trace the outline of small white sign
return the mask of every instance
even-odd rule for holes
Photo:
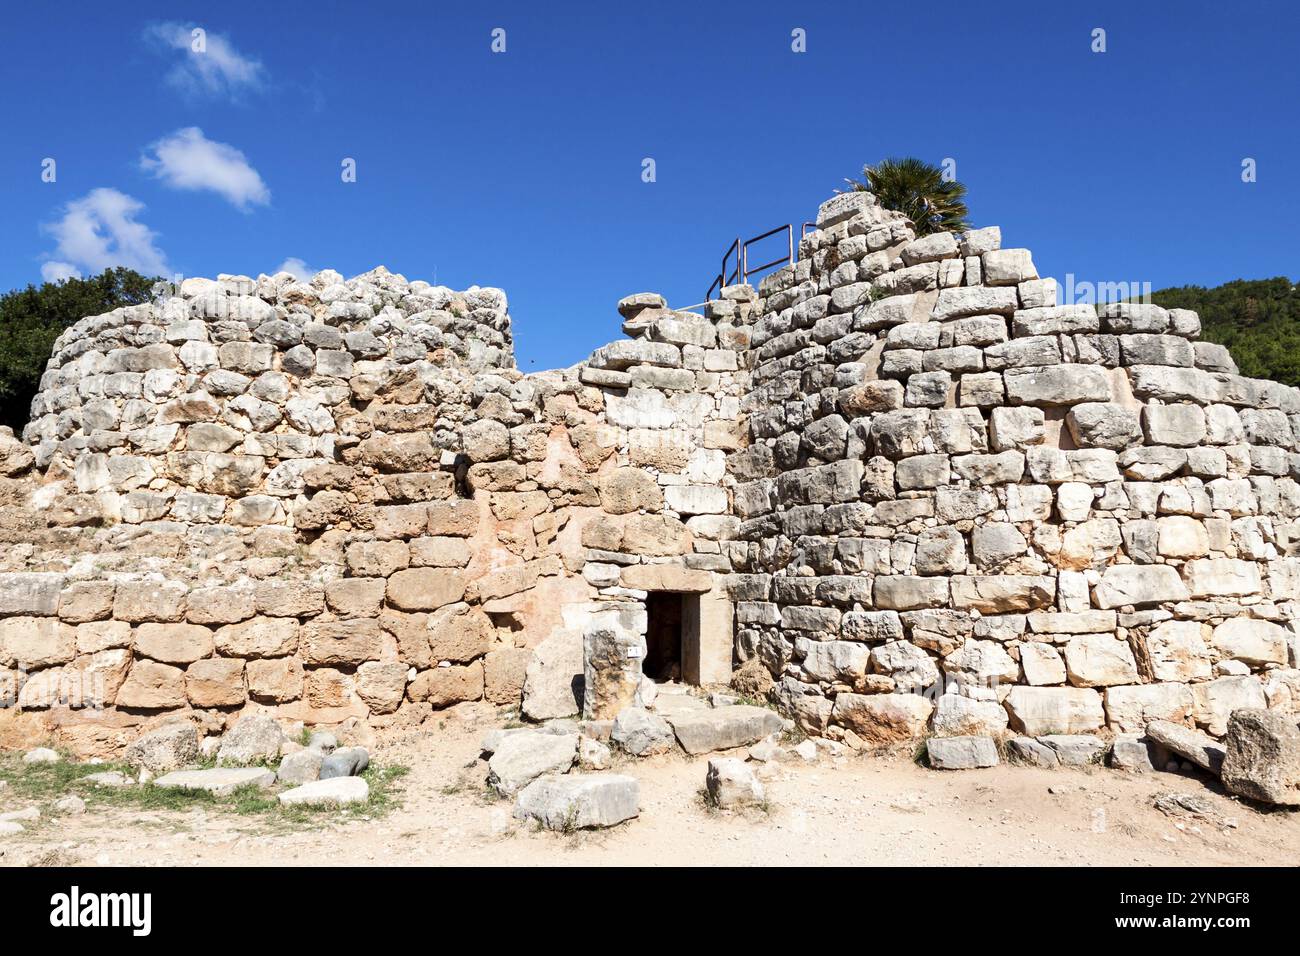
[[[639,646],[633,645],[627,648],[627,657],[631,659],[641,658],[641,650]]]

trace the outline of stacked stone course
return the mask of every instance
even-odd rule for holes
[[[745,398],[753,443],[729,460],[748,558],[736,586],[739,658],[760,660],[777,681],[772,693],[808,732],[869,744],[933,734],[1141,732],[1150,718],[1195,724],[1221,736],[1231,710],[1242,707],[1296,708],[1300,700],[1293,622],[1300,579],[1297,554],[1300,392],[1275,383],[1242,378],[1224,347],[1200,341],[1196,313],[1144,304],[1059,305],[1055,279],[1039,278],[1028,249],[1003,249],[997,227],[916,238],[909,222],[861,192],[825,202],[795,264],[763,279],[753,335],[753,392]]]
[[[1196,314],[1147,304],[1059,305],[1056,281],[1038,275],[1028,250],[1003,248],[997,227],[917,238],[907,219],[854,192],[824,203],[795,263],[689,313],[645,292],[619,302],[625,335],[570,369],[523,375],[514,366],[506,295],[492,288],[456,292],[377,269],[347,281],[335,273],[188,280],[157,301],[82,320],[58,340],[22,441],[0,436],[0,656],[0,729],[34,723],[76,749],[113,751],[159,721],[188,715],[214,734],[249,709],[316,724],[414,725],[441,708],[473,701],[518,708],[533,721],[575,715],[607,720],[656,694],[641,672],[650,593],[693,595],[681,679],[766,695],[805,730],[859,747],[922,736],[1139,732],[1154,718],[1222,734],[1233,709],[1300,707],[1295,611],[1300,592],[1300,392],[1239,376],[1225,348],[1199,341]]]
[[[328,271],[303,284],[286,275],[187,280],[160,300],[81,321],[58,340],[21,444],[5,440],[5,473],[37,472],[9,481],[4,525],[15,545],[0,576],[0,695],[12,703],[1,719],[42,719],[80,749],[114,749],[155,721],[189,714],[215,733],[248,708],[315,723],[417,724],[434,709],[474,700],[518,706],[531,660],[534,714],[573,715],[583,701],[572,687],[584,670],[583,631],[608,632],[615,643],[644,639],[646,589],[701,593],[720,647],[690,663],[694,680],[727,681],[731,662],[731,606],[713,578],[731,567],[726,544],[739,522],[729,515],[724,456],[739,446],[746,302],[714,306],[726,319],[674,312],[655,294],[621,303],[628,335],[572,369],[527,376],[515,370],[505,294],[485,287],[459,293],[378,270],[348,280]]]

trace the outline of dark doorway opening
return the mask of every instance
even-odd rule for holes
[[[642,669],[644,674],[657,682],[680,681],[682,677],[682,644],[684,609],[684,595],[680,593],[651,591],[646,597],[647,624],[647,650]]]

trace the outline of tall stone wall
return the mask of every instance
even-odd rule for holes
[[[998,228],[915,237],[908,221],[879,207],[869,193],[851,193],[825,202],[797,263],[764,278],[752,340],[752,390],[744,403],[753,443],[729,459],[747,559],[736,586],[739,658],[760,661],[774,679],[773,695],[809,732],[876,744],[931,733],[1141,731],[1152,717],[1199,725],[1218,735],[1232,708],[1300,705],[1294,620],[1300,589],[1299,393],[1291,387],[1241,377],[1224,347],[1199,341],[1196,313],[1144,304],[1058,305],[1056,281],[1038,276],[1028,249],[1002,249]]]
[[[316,724],[417,725],[445,707],[481,700],[539,720],[579,713],[601,719],[655,697],[641,670],[652,593],[683,594],[681,679],[765,695],[809,732],[863,746],[930,734],[1136,732],[1156,716],[1221,733],[1233,708],[1300,705],[1295,614],[1300,592],[1300,392],[1239,376],[1225,349],[1199,341],[1196,314],[1144,304],[1058,305],[1055,280],[1038,277],[1028,250],[1002,248],[997,228],[916,238],[910,222],[859,192],[825,202],[796,263],[690,313],[646,292],[619,302],[625,336],[572,368],[524,375],[514,365],[506,295],[495,288],[454,291],[377,270],[344,282],[340,275],[194,278],[154,302],[83,320],[59,339],[22,441],[0,434],[0,698],[0,731],[38,729],[81,751],[113,751],[158,721],[187,715],[213,734],[250,708]]]
[[[81,321],[58,340],[21,445],[6,438],[1,472],[28,474],[6,480],[0,526],[14,545],[0,562],[0,699],[0,719],[51,728],[76,749],[111,751],[159,720],[188,715],[213,732],[250,707],[313,723],[417,724],[435,710],[471,700],[518,707],[531,680],[530,717],[578,713],[587,634],[644,647],[646,593],[654,589],[697,593],[714,640],[694,662],[694,679],[727,680],[731,661],[731,604],[713,580],[731,565],[726,543],[739,522],[729,515],[724,455],[739,446],[747,330],[738,307],[725,322],[672,311],[654,294],[622,302],[628,339],[612,343],[575,368],[524,376],[514,366],[505,294],[493,288],[453,292],[380,270],[346,281],[329,271],[304,284],[287,275],[189,280],[160,300]]]

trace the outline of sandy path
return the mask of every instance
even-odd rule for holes
[[[376,761],[409,765],[401,806],[382,819],[333,822],[327,817],[311,830],[271,824],[265,819],[202,810],[148,812],[95,808],[80,816],[47,818],[27,832],[0,838],[0,864],[20,865],[38,862],[101,865],[577,864],[582,865],[836,864],[955,865],[1293,865],[1300,852],[1300,812],[1260,812],[1207,787],[1203,779],[1165,773],[1137,775],[1102,769],[1049,771],[1016,767],[956,773],[934,773],[901,758],[855,757],[773,765],[766,783],[771,809],[738,814],[709,811],[698,798],[707,759],[667,756],[620,765],[641,781],[641,817],[614,830],[565,835],[542,832],[511,818],[511,803],[489,799],[482,784],[487,771],[476,750],[484,725],[450,721],[447,726],[377,750]],[[1171,790],[1203,795],[1232,826],[1165,814],[1153,808],[1153,797]],[[0,810],[26,805],[0,790]]]

